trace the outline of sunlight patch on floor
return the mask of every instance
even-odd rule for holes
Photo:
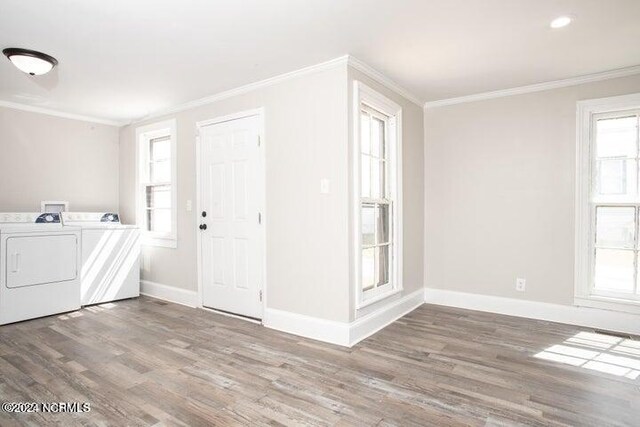
[[[576,366],[618,376],[622,376],[634,380],[640,377],[640,342],[624,338],[587,332],[581,332],[566,340],[561,344],[553,345],[538,353],[534,357],[555,362]]]

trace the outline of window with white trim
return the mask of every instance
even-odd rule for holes
[[[593,115],[593,159],[594,163],[592,180],[593,190],[591,203],[595,221],[592,238],[594,245],[594,277],[591,294],[635,299],[639,299],[640,291],[638,284],[638,210],[640,206],[638,195],[638,168],[639,164],[638,135],[638,111]]]
[[[400,174],[401,170],[400,153],[400,130],[401,110],[399,106],[361,83],[356,81],[355,91],[356,107],[354,112],[356,135],[355,143],[357,156],[355,168],[358,172],[354,177],[357,182],[356,189],[356,217],[354,222],[357,228],[356,245],[356,258],[357,306],[361,307],[381,299],[401,289],[401,261],[401,235]]]
[[[581,109],[579,104],[579,157],[578,168],[579,184],[578,188],[577,245],[576,297],[578,304],[606,308],[620,308],[620,304],[640,304],[640,195],[639,190],[640,144],[640,97],[630,103],[635,98],[626,96],[601,100],[585,101]]]
[[[142,127],[136,130],[138,150],[137,175],[137,223],[141,230],[143,238],[143,243],[156,246],[175,247],[177,238],[176,229],[176,153],[175,119]]]

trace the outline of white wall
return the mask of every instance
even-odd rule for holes
[[[40,201],[45,200],[69,200],[70,209],[78,211],[118,211],[118,165],[119,136],[117,127],[93,123],[0,107],[0,212],[23,211],[40,211]]]
[[[333,68],[317,71],[226,99],[125,127],[121,130],[120,209],[125,220],[135,221],[134,174],[135,127],[175,117],[177,121],[178,168],[178,249],[147,247],[143,249],[150,259],[150,268],[143,272],[143,279],[191,291],[197,291],[196,237],[198,221],[197,212],[187,212],[185,208],[188,199],[196,206],[195,158],[196,122],[260,107],[265,110],[266,170],[267,303],[270,308],[340,322],[350,322],[356,317],[351,265],[350,213],[351,199],[351,142],[352,85],[354,80],[360,80],[397,102],[403,107],[404,223],[404,292],[358,313],[364,315],[423,286],[424,193],[423,188],[423,112],[421,106],[412,103],[342,62]],[[331,179],[331,193],[327,195],[318,192],[321,178]]]
[[[135,221],[134,186],[135,126],[175,117],[177,121],[177,151],[178,249],[147,247],[143,251],[151,256],[150,271],[143,271],[143,279],[193,291],[197,290],[196,232],[197,234],[195,141],[196,122],[264,106],[265,113],[267,279],[267,307],[330,320],[347,321],[349,317],[348,186],[347,76],[346,63],[334,68],[301,76],[217,102],[123,128],[120,133],[120,181],[120,209],[125,220]],[[319,194],[320,178],[331,179],[331,194]],[[186,212],[186,200],[193,200],[194,212]]]
[[[562,304],[572,304],[574,280],[574,210],[576,101],[640,92],[640,75],[528,94],[435,108],[425,110],[426,278],[426,287]],[[528,279],[525,293],[515,291],[516,276]]]

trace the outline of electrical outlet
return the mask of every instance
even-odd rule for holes
[[[516,290],[522,292],[524,292],[526,287],[526,279],[524,278],[517,278],[516,281]]]

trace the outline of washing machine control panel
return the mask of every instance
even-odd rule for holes
[[[59,224],[61,221],[60,213],[42,213],[20,212],[14,213],[0,213],[0,223],[11,224],[27,224],[31,223],[46,224]]]
[[[89,223],[109,223],[120,224],[119,214],[111,212],[63,212],[62,217],[63,223],[80,223],[84,224]]]
[[[100,222],[107,222],[120,223],[118,214],[114,213],[105,213],[101,218]]]

